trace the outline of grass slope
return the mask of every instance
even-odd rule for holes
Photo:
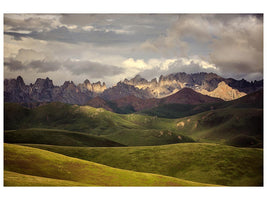
[[[263,147],[263,109],[248,108],[244,109],[238,108],[228,108],[226,109],[221,109],[210,111],[205,112],[189,117],[182,118],[177,120],[177,129],[180,133],[191,137],[197,141],[204,142],[214,142],[227,144],[235,146],[246,147]]]
[[[75,158],[73,158],[59,154],[34,148],[11,144],[4,144],[4,170],[27,175],[35,176],[52,179],[59,179],[65,181],[72,181],[85,184],[104,186],[194,186],[203,186],[207,184],[198,183],[160,175],[130,171],[126,170],[118,169],[95,163]],[[14,175],[9,173],[5,175],[6,184],[11,185],[16,185],[16,179],[13,184],[10,175],[14,177]],[[29,184],[29,178],[25,184]],[[24,185],[22,182],[21,185]]]
[[[202,112],[195,115],[177,119],[172,119],[160,118],[156,116],[149,116],[137,114],[129,114],[125,115],[113,113],[100,108],[93,108],[89,106],[79,106],[60,103],[52,103],[38,107],[32,110],[28,110],[26,117],[22,118],[18,126],[16,119],[11,123],[12,119],[10,116],[15,116],[15,113],[5,113],[5,130],[12,129],[11,124],[20,128],[44,128],[61,129],[73,131],[86,132],[95,135],[104,137],[108,139],[127,146],[136,146],[159,145],[197,141],[204,142],[213,142],[227,144],[235,146],[256,147],[262,147],[263,139],[263,109],[257,108],[240,108],[230,107]],[[17,105],[7,103],[5,106],[10,107],[17,107]],[[18,110],[9,108],[8,110]],[[208,105],[199,105],[201,107]]]
[[[4,171],[4,185],[7,186],[95,186],[93,185],[80,183],[78,182],[62,180],[58,179],[46,178],[42,177],[34,176],[23,174],[18,173],[9,171]]]
[[[7,143],[23,143],[42,144],[46,144],[66,146],[89,146],[94,147],[98,146],[102,147],[117,146],[123,146],[123,145],[101,137],[90,135],[85,133],[69,131],[64,130],[48,129],[38,129],[34,128],[32,129],[23,129],[11,131],[5,131],[4,136],[4,142]]]
[[[142,172],[146,172],[165,175],[198,182],[232,186],[261,186],[263,183],[263,150],[254,148],[240,148],[217,144],[199,143],[186,143],[182,144],[177,144],[149,147],[114,147],[104,148],[100,147],[96,148],[84,147],[65,147],[45,145],[28,145],[34,147],[44,149],[54,152],[60,153],[65,155],[99,163],[118,168]]]
[[[205,111],[210,110],[210,106],[209,104],[205,106],[203,105],[200,107],[199,105],[181,104],[164,104],[166,105],[161,105],[157,107],[155,107],[151,109],[144,110],[139,112],[141,114],[145,114],[151,116],[156,116],[164,118],[178,118],[188,116],[199,113]]]
[[[52,103],[35,108],[31,110],[25,110],[28,114],[21,118],[21,119],[18,123],[13,117],[15,114],[16,110],[11,108],[19,106],[17,104],[9,103],[5,103],[5,107],[8,107],[7,112],[5,112],[5,130],[35,128],[61,129],[73,131],[86,132],[93,135],[102,136],[124,145],[158,145],[194,141],[190,138],[182,135],[177,132],[175,128],[175,124],[173,119],[163,119],[155,117],[133,114],[125,115],[113,113],[100,108],[93,108],[89,106],[83,106],[71,105],[60,103]],[[160,132],[168,133],[164,137],[160,137],[163,133]]]

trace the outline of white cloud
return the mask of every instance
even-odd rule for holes
[[[193,56],[191,57],[181,57],[169,59],[156,59],[158,58],[149,59],[146,63],[144,60],[140,60],[140,59],[135,60],[132,58],[130,58],[122,62],[123,68],[124,66],[127,70],[127,77],[132,77],[136,75],[136,74],[140,74],[147,78],[151,79],[152,78],[158,77],[161,75],[166,75],[171,73],[184,72],[190,73],[201,72],[213,72],[220,73],[219,69],[217,69],[215,65],[197,56]]]
[[[121,64],[125,67],[128,68],[132,68],[141,69],[139,70],[144,69],[151,69],[152,67],[152,66],[144,62],[144,60],[140,59],[135,60],[132,58],[130,58],[126,60]]]
[[[204,69],[210,69],[208,68],[215,69],[216,69],[216,66],[215,65],[210,63],[207,61],[201,59],[197,57],[192,57],[194,58],[183,58],[177,59],[181,61],[182,65],[189,65],[193,64],[191,63],[196,64],[200,66]]]
[[[92,26],[86,25],[88,26],[84,26],[83,25],[82,30],[87,31],[91,31],[95,28]]]

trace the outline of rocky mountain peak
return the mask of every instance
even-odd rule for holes
[[[105,90],[107,89],[105,83],[103,83],[103,86],[100,81],[97,82],[92,84],[92,88],[93,92],[100,93],[101,93]]]
[[[143,78],[138,74],[139,75],[136,75],[133,79],[132,78],[129,82],[135,85],[136,84],[141,84],[148,83],[148,81],[147,80]]]
[[[215,97],[220,98],[226,101],[227,101],[239,98],[246,95],[246,93],[238,91],[237,89],[234,89],[227,84],[223,81],[219,83],[217,89],[216,87],[213,91],[209,91],[202,89],[200,92],[203,94],[208,95],[212,97]]]
[[[4,89],[5,101],[10,102],[21,102],[25,103],[34,102],[45,102],[58,101],[66,103],[81,104],[85,104],[90,99],[97,96],[100,96],[108,100],[112,100],[121,98],[132,95],[141,99],[156,98],[164,98],[173,95],[179,91],[189,93],[194,90],[202,94],[227,100],[232,100],[263,88],[263,80],[249,82],[245,80],[237,80],[230,78],[225,79],[213,73],[201,73],[187,74],[182,72],[165,75],[160,75],[158,82],[156,78],[149,81],[138,75],[131,79],[118,82],[115,86],[107,89],[106,84],[99,81],[95,83],[91,83],[88,79],[76,86],[72,81],[65,81],[62,86],[54,86],[52,81],[47,77],[46,79],[38,78],[34,84],[26,85],[20,75],[15,79],[4,79]],[[191,88],[192,90],[181,90],[184,88]]]
[[[18,76],[16,80],[18,86],[20,87],[24,87],[25,85],[23,78],[20,76]]]
[[[75,87],[75,83],[74,85],[73,81],[65,81],[62,87],[64,89],[68,88],[69,87]]]
[[[90,84],[90,82],[87,78],[84,82],[85,86],[86,85]]]
[[[128,96],[132,95],[138,97],[142,99],[149,98],[153,97],[152,96],[147,90],[140,89],[132,85],[124,83],[124,82],[121,81],[111,88],[106,89],[100,96],[107,100],[113,100]]]
[[[159,82],[161,82],[163,78],[163,76],[162,74],[159,78]]]
[[[155,78],[151,80],[151,83],[153,83],[157,84],[157,79]]]

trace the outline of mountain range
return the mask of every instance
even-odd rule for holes
[[[62,86],[54,86],[53,82],[48,78],[44,79],[38,78],[34,84],[26,85],[22,77],[18,75],[17,79],[4,79],[4,98],[5,102],[29,103],[40,102],[62,102],[72,104],[77,104],[81,105],[86,103],[90,99],[97,95],[102,93],[106,88],[105,82],[102,84],[101,82],[93,83],[91,84],[89,80],[85,80],[84,83],[76,85],[71,81],[65,81]]]
[[[127,106],[134,111],[137,111],[157,106],[160,104],[169,104],[173,103],[188,104],[212,103],[224,100],[227,101],[236,99],[263,88],[263,80],[259,81],[249,82],[243,79],[237,80],[230,78],[224,78],[212,73],[202,73],[188,74],[181,72],[159,77],[159,80],[155,79],[149,81],[138,75],[131,79],[118,82],[114,87],[107,88],[105,83],[98,82],[92,83],[88,80],[76,85],[71,81],[65,81],[63,85],[59,86],[55,86],[49,78],[44,79],[38,78],[34,84],[25,85],[23,77],[19,76],[15,79],[4,79],[4,101],[8,102],[23,103],[29,105],[36,103],[61,102],[65,103],[83,105],[90,105],[96,107],[102,107],[108,110],[115,110]]]

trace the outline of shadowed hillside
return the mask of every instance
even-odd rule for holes
[[[121,146],[125,146],[120,144],[104,138],[96,136],[91,135],[87,133],[76,132],[63,130],[49,129],[38,129],[34,128],[36,129],[22,129],[11,131],[5,131],[4,136],[4,142],[7,143],[20,143],[43,144],[47,144],[65,146],[84,146],[98,147]]]
[[[36,128],[41,129],[38,134],[41,134],[43,128],[48,129],[56,129],[83,132],[93,135],[105,137],[120,144],[129,146],[144,145],[158,145],[185,142],[194,142],[191,138],[179,134],[176,130],[174,120],[133,114],[127,115],[122,115],[110,112],[100,108],[94,108],[87,106],[79,106],[60,103],[51,103],[32,109],[23,109],[23,117],[21,117],[19,121],[12,117],[16,115],[17,110],[12,108],[17,106],[21,108],[23,107],[10,103],[6,103],[5,106],[13,112],[5,112],[5,129],[8,130],[21,129]],[[25,134],[23,135],[17,135],[18,140],[27,142],[25,136],[30,136]],[[60,134],[64,140],[58,143],[66,143],[66,133],[64,133],[65,140],[63,137],[61,132]],[[10,132],[9,136],[13,136]],[[49,134],[50,134],[54,131],[52,130]]]

